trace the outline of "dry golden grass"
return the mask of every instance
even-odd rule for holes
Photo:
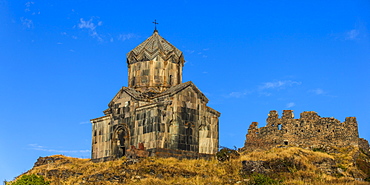
[[[129,164],[127,159],[123,158],[113,161],[94,163],[87,159],[80,159],[58,155],[52,157],[61,159],[54,162],[36,167],[25,173],[42,175],[53,185],[66,184],[142,184],[151,185],[174,184],[246,184],[251,177],[241,174],[242,160],[263,161],[271,161],[271,165],[276,161],[293,161],[293,167],[289,166],[288,171],[282,171],[273,174],[267,175],[274,179],[282,180],[282,184],[326,184],[370,184],[366,182],[357,181],[353,178],[353,174],[366,176],[363,172],[357,169],[353,162],[353,157],[356,153],[356,150],[352,148],[338,149],[342,153],[335,153],[331,154],[319,152],[293,147],[287,148],[276,148],[266,151],[258,151],[242,154],[239,159],[234,159],[221,163],[214,159],[210,160],[181,160],[174,158],[144,158],[133,164]],[[325,165],[330,167],[330,165],[340,165],[343,169],[343,173],[339,175],[328,174],[322,169]],[[336,170],[337,166],[332,167]]]

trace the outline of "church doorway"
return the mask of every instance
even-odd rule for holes
[[[125,156],[126,152],[127,148],[128,150],[128,145],[129,141],[128,141],[129,136],[126,131],[126,130],[121,127],[120,127],[118,128],[117,128],[114,134],[113,143],[112,142],[113,146],[114,155],[118,158]]]

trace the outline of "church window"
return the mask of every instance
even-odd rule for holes
[[[131,84],[131,86],[135,86],[135,77],[132,77]]]
[[[117,110],[117,114],[120,114],[120,110],[122,109],[118,108]]]
[[[281,130],[282,129],[282,125],[280,124],[278,124],[278,130]]]
[[[142,76],[145,76],[149,75],[150,70],[148,69],[142,71]]]
[[[192,135],[192,128],[189,127],[186,131],[186,134],[190,136]]]

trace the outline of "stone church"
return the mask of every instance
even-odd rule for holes
[[[182,69],[185,62],[183,53],[159,35],[156,29],[151,36],[127,54],[128,76],[128,87],[122,87],[109,103],[107,109],[103,111],[105,115],[91,120],[92,126],[92,154],[91,158],[94,160],[104,160],[118,158],[124,156],[128,150],[137,147],[148,152],[150,156],[186,156],[190,158],[196,158],[203,154],[214,154],[218,151],[219,139],[219,112],[207,106],[208,100],[206,96],[190,81],[182,83]]]

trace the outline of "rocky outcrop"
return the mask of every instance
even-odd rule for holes
[[[359,141],[359,147],[362,152],[369,156],[370,156],[370,148],[369,143],[366,139],[360,138]]]

